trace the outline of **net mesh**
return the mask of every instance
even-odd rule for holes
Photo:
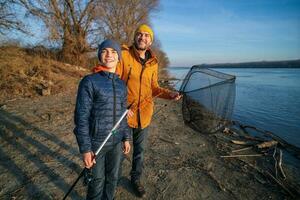
[[[231,119],[233,111],[236,90],[235,83],[235,76],[229,75],[197,65],[198,66],[193,66],[187,74],[181,86],[180,90],[183,94],[182,110],[184,122],[197,131],[201,133],[212,133],[224,128]]]

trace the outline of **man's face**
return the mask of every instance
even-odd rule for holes
[[[135,34],[134,41],[135,47],[139,50],[146,50],[151,46],[152,42],[151,35],[147,32],[138,32]]]
[[[111,48],[106,48],[102,50],[100,54],[101,60],[101,64],[109,68],[115,68],[118,62],[118,55],[117,51]]]

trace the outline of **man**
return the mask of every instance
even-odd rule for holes
[[[178,92],[173,92],[160,87],[158,83],[158,60],[150,48],[153,42],[154,36],[153,32],[149,26],[142,24],[136,29],[134,36],[134,43],[131,47],[123,46],[122,51],[122,62],[118,65],[116,73],[120,75],[122,80],[124,80],[128,89],[128,104],[133,103],[132,116],[128,117],[128,126],[132,129],[133,139],[133,154],[131,174],[131,182],[139,197],[144,197],[146,192],[141,182],[141,177],[143,169],[144,151],[146,140],[148,133],[148,127],[150,124],[153,112],[153,105],[154,107],[153,98],[157,97],[177,100],[181,97]]]
[[[129,153],[131,136],[126,120],[123,120],[116,132],[108,140],[100,152],[95,160],[94,154],[100,146],[113,127],[126,109],[127,105],[127,91],[126,86],[123,81],[119,79],[115,72],[116,66],[121,57],[121,48],[117,43],[111,40],[106,40],[99,45],[98,56],[100,63],[94,70],[95,73],[85,76],[81,81],[79,85],[75,111],[75,128],[74,130],[79,148],[85,167],[91,170],[92,177],[92,181],[88,183],[87,199],[106,199],[113,200],[118,178],[118,173],[122,151],[121,142],[123,140],[123,154]]]

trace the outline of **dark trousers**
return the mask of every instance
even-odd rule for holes
[[[143,129],[139,128],[132,128],[133,144],[133,151],[132,164],[132,168],[130,173],[131,177],[131,181],[139,181],[141,177],[143,169],[144,156],[144,152],[148,135],[148,127],[147,127]]]
[[[87,200],[110,200],[114,199],[114,195],[117,184],[118,178],[118,173],[120,165],[120,161],[122,152],[121,147],[121,143],[117,144],[118,145],[108,147],[104,147],[98,155],[96,162],[96,164],[92,169],[93,180],[88,184]]]

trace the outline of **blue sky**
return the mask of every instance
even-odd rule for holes
[[[300,0],[183,0],[160,0],[160,10],[151,16],[152,26],[155,33],[155,37],[159,39],[163,49],[167,54],[171,62],[171,66],[189,66],[197,64],[208,63],[240,62],[300,59]],[[39,21],[35,20],[34,33],[34,37],[26,36],[26,44],[35,44],[48,42],[43,36],[45,29]],[[24,35],[20,34],[12,35],[11,38],[18,38],[24,42]]]
[[[156,36],[160,41],[163,49],[167,54],[171,62],[171,66],[189,66],[197,64],[208,63],[238,62],[300,59],[300,0],[197,0],[187,0],[181,1],[161,0],[161,10],[152,16],[152,25]]]

